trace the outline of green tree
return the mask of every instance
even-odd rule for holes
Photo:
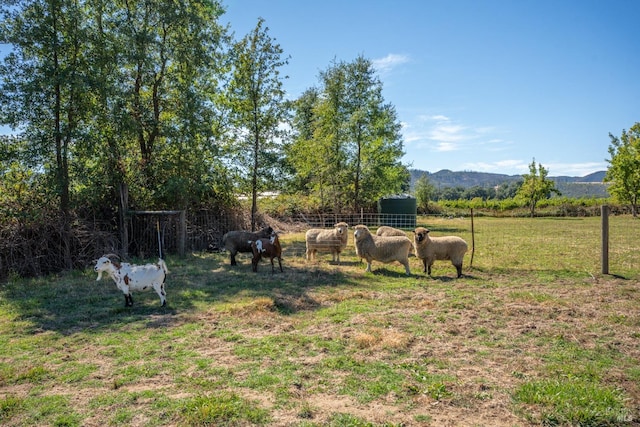
[[[427,213],[429,209],[428,205],[433,196],[435,192],[435,187],[430,181],[426,173],[423,173],[417,180],[415,184],[414,191],[417,203],[418,210]]]
[[[404,153],[400,132],[400,125],[393,105],[383,102],[381,81],[376,77],[371,61],[361,56],[352,62],[335,62],[326,70],[320,73],[320,87],[306,92],[295,104],[294,139],[288,150],[295,173],[311,192],[316,194],[321,200],[321,206],[339,211],[348,207],[357,211],[362,207],[371,207],[382,196],[407,190],[410,177],[409,170],[399,161]]]
[[[633,125],[628,131],[623,130],[620,137],[609,134],[611,144],[608,149],[611,158],[607,160],[610,165],[605,176],[605,181],[610,183],[609,192],[617,199],[621,202],[628,202],[631,206],[633,217],[638,217],[638,205],[640,201],[640,122]]]
[[[61,251],[66,267],[72,267],[70,248],[70,211],[71,207],[70,180],[70,164],[73,147],[83,136],[87,115],[87,99],[85,82],[88,74],[84,44],[86,34],[84,26],[85,17],[79,1],[71,0],[33,0],[21,2],[10,3],[2,9],[2,25],[0,29],[0,41],[11,44],[14,48],[0,67],[0,108],[3,112],[0,121],[20,130],[29,147],[32,162],[37,163],[52,182],[62,219]]]
[[[285,93],[282,84],[281,68],[288,63],[288,58],[283,58],[283,51],[268,34],[268,29],[261,18],[252,32],[233,45],[232,51],[233,61],[233,69],[227,97],[230,109],[230,119],[232,136],[231,153],[240,170],[239,175],[242,190],[248,190],[252,199],[251,218],[252,229],[256,228],[257,200],[258,193],[274,185],[277,170],[282,162],[282,151],[280,141],[283,136],[282,124],[288,120],[289,108],[284,99]]]
[[[534,158],[532,162],[529,166],[529,174],[523,175],[524,180],[518,191],[517,196],[519,199],[523,200],[530,210],[531,217],[534,217],[537,203],[541,200],[550,198],[552,193],[559,195],[561,194],[555,187],[555,182],[551,180],[547,179],[548,174],[548,170],[544,168],[542,164],[537,165]]]
[[[115,40],[119,62],[118,73],[115,77],[116,90],[111,92],[118,98],[107,100],[125,112],[120,142],[128,156],[129,181],[133,184],[142,204],[178,204],[185,207],[199,192],[198,183],[202,174],[213,169],[212,161],[216,146],[209,142],[215,138],[218,119],[215,114],[214,101],[219,95],[217,77],[224,68],[225,57],[221,52],[228,39],[223,28],[216,22],[224,10],[217,1],[203,0],[170,1],[158,0],[119,0],[106,17],[116,29]]]

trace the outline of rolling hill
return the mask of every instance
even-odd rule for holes
[[[411,177],[411,188],[420,176],[426,174],[430,181],[436,188],[457,187],[470,188],[475,186],[484,187],[496,187],[504,184],[522,180],[522,176],[480,172],[466,171],[453,171],[445,169],[434,173],[415,169],[410,169]],[[606,171],[600,171],[581,177],[560,176],[548,178],[556,182],[556,186],[565,197],[609,197],[607,186],[603,181]]]

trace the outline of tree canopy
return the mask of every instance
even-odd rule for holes
[[[630,204],[634,218],[638,216],[638,205],[640,202],[640,123],[636,123],[627,131],[623,130],[620,137],[609,134],[611,144],[608,149],[611,158],[607,160],[610,165],[605,176],[605,181],[610,182],[609,192],[621,202]]]
[[[128,209],[181,209],[212,204],[230,204],[238,194],[252,194],[252,217],[257,213],[257,193],[267,190],[281,190],[319,199],[316,208],[334,210],[373,209],[379,197],[409,190],[409,171],[400,161],[404,153],[399,121],[394,107],[383,99],[381,82],[370,60],[361,55],[351,62],[335,61],[319,74],[319,83],[294,100],[285,99],[282,69],[289,61],[283,49],[270,37],[264,19],[259,19],[254,30],[235,41],[228,28],[218,23],[225,10],[217,0],[25,0],[4,2],[0,7],[0,42],[12,44],[13,49],[0,66],[0,124],[10,125],[16,134],[3,140],[3,154],[1,174],[13,183],[25,179],[25,185],[40,186],[44,206],[55,205],[64,216],[78,209],[122,220]]]
[[[529,174],[523,175],[524,180],[517,193],[516,197],[524,201],[529,208],[531,216],[532,218],[535,214],[535,210],[537,203],[541,200],[550,198],[552,193],[560,195],[560,193],[555,186],[555,182],[547,178],[549,171],[540,164],[537,165],[534,158],[529,166]]]
[[[410,175],[408,169],[399,161],[404,153],[399,121],[394,106],[383,101],[382,84],[377,76],[370,60],[360,56],[351,62],[335,62],[319,75],[320,87],[307,90],[294,104],[294,137],[288,148],[288,154],[295,181],[299,185],[293,189],[315,196],[319,201],[320,206],[340,211],[346,209],[358,210],[363,207],[369,207],[383,196],[408,190]]]

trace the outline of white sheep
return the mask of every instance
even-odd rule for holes
[[[306,259],[311,260],[315,258],[315,254],[319,251],[332,253],[332,261],[337,261],[340,265],[340,252],[346,247],[348,240],[348,224],[344,222],[340,222],[335,224],[333,229],[310,229],[305,233],[306,247]]]
[[[412,245],[410,239],[406,236],[376,236],[371,234],[368,228],[364,225],[356,225],[354,235],[356,254],[367,261],[367,266],[366,271],[371,273],[371,262],[374,260],[386,263],[397,261],[402,264],[405,268],[407,276],[411,274],[408,259],[408,255]]]
[[[378,236],[403,236],[407,237],[406,233],[402,230],[393,227],[387,226],[381,226],[377,229],[376,234]]]
[[[414,230],[414,248],[417,257],[423,261],[424,267],[424,272],[431,276],[431,267],[435,260],[451,260],[451,262],[456,268],[458,278],[462,276],[463,259],[468,247],[467,243],[461,238],[457,236],[429,237],[430,230],[423,227],[419,227]]]
[[[101,279],[103,271],[105,272],[113,279],[117,286],[123,293],[125,297],[125,306],[133,306],[133,300],[130,291],[142,291],[154,289],[160,298],[162,307],[166,305],[166,296],[164,284],[167,272],[169,272],[165,263],[161,258],[156,264],[136,265],[121,263],[111,259],[107,256],[103,256],[97,260],[94,271],[98,273],[97,282]]]

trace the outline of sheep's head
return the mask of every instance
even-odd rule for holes
[[[420,243],[426,240],[430,231],[430,230],[427,229],[422,227],[419,227],[414,230],[415,236],[414,234],[414,239],[416,243]]]
[[[356,227],[355,225],[354,236],[355,240],[358,241],[363,239],[367,236],[371,234],[368,228],[364,225],[357,225]]]
[[[260,237],[269,238],[272,233],[273,235],[274,231],[271,226],[267,226],[269,227],[266,227],[257,232],[258,236]]]
[[[339,235],[346,234],[348,230],[348,224],[344,222],[338,222],[340,223],[336,223],[334,226],[337,231]]]

